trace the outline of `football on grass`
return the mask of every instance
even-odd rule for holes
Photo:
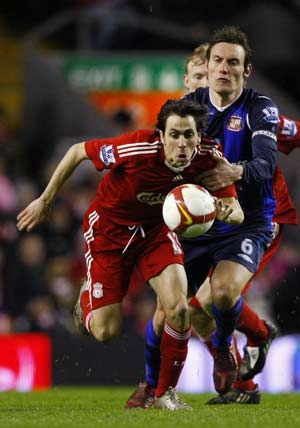
[[[199,236],[208,231],[212,225],[216,216],[216,212],[214,199],[210,193],[207,190],[200,186],[192,184],[185,184],[177,187],[170,191],[166,197],[163,205],[162,212],[164,221],[169,228],[181,236],[191,238]]]

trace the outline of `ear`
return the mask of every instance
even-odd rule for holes
[[[187,90],[189,90],[189,79],[187,74],[184,74],[183,81],[184,85]]]
[[[201,133],[199,133],[198,136],[198,144],[201,143]]]
[[[164,143],[164,135],[162,131],[163,130],[159,130],[160,139],[162,143],[163,145]]]
[[[243,75],[245,79],[249,78],[252,71],[252,64],[248,64],[244,71]]]

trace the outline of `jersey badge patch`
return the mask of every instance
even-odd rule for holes
[[[112,145],[106,146],[107,145],[103,145],[100,149],[100,157],[103,163],[107,166],[108,166],[111,164],[116,162],[114,154],[114,150]]]
[[[297,134],[297,127],[294,121],[293,120],[289,120],[285,118],[284,118],[283,122],[283,126],[281,131],[282,135],[293,137]]]
[[[270,106],[268,106],[263,109],[264,116],[264,120],[269,123],[275,124],[279,123],[279,117],[278,110],[276,107]]]
[[[227,128],[232,131],[237,132],[241,130],[243,126],[242,120],[243,119],[239,116],[234,115],[230,117],[230,120],[228,124],[227,123]]]

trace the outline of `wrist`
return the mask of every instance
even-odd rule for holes
[[[243,179],[243,174],[244,170],[243,165],[242,163],[235,163],[237,164],[233,164],[233,168],[234,168],[233,172],[234,178],[234,182],[237,182]]]

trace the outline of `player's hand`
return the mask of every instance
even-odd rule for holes
[[[230,185],[241,178],[243,168],[239,165],[231,164],[225,157],[221,157],[217,154],[213,153],[212,156],[216,162],[216,166],[209,170],[201,172],[196,178],[199,183],[208,190],[212,192],[221,189]]]
[[[226,221],[231,214],[232,214],[233,210],[229,205],[225,203],[222,199],[214,198],[215,199],[216,213],[216,218],[221,221]]]
[[[18,214],[17,219],[17,228],[21,231],[25,230],[30,231],[36,226],[44,220],[47,216],[50,210],[51,206],[44,201],[41,196],[33,201],[22,211]]]

